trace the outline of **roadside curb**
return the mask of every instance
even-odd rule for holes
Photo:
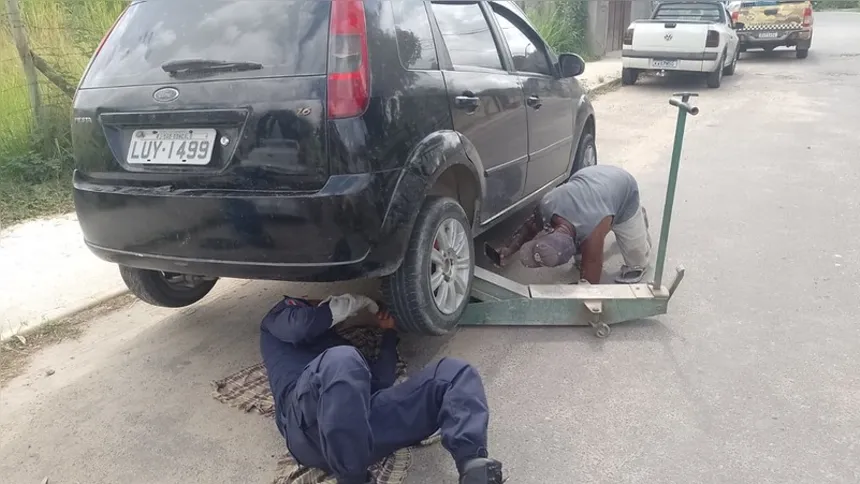
[[[588,89],[588,95],[598,95],[613,91],[621,85],[621,77],[613,77]]]
[[[96,297],[69,307],[50,312],[37,321],[18,323],[18,328],[3,328],[3,332],[0,335],[0,342],[9,340],[17,335],[25,336],[30,332],[42,326],[73,317],[82,312],[95,308],[129,293],[128,289],[124,287],[106,292]]]

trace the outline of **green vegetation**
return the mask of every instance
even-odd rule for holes
[[[527,2],[525,10],[527,15],[535,27],[557,53],[568,52],[578,53],[588,61],[591,57],[587,49],[586,36],[587,2],[572,0],[559,0],[553,1]]]
[[[72,166],[69,126],[71,99],[40,74],[40,83],[42,121],[37,127],[30,104],[28,90],[3,2],[0,14],[0,222],[3,226],[25,218],[62,212],[71,209],[70,180]],[[99,41],[127,3],[123,0],[18,0],[32,51],[44,59],[64,78],[75,86]]]
[[[838,10],[842,9],[851,10],[855,10],[860,9],[860,0],[813,0],[812,2],[815,10]]]

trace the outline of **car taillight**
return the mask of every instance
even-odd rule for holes
[[[804,10],[802,25],[802,27],[810,27],[812,24],[812,17],[813,13],[811,8],[807,6]]]
[[[739,11],[735,11],[731,13],[731,18],[733,22],[737,22],[739,18]]]
[[[359,115],[366,109],[369,99],[369,76],[367,31],[364,5],[362,0],[332,0],[327,89],[327,110],[329,119],[347,118]]]
[[[709,30],[707,36],[706,43],[706,47],[710,48],[714,47],[718,47],[719,45],[720,36],[718,31]]]
[[[632,45],[633,41],[634,29],[632,28],[628,28],[625,33],[623,39],[623,45]]]

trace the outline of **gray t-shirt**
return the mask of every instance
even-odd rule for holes
[[[567,182],[551,191],[543,197],[540,207],[543,224],[549,224],[553,215],[557,215],[572,223],[576,233],[575,242],[580,245],[606,216],[614,216],[613,225],[625,222],[635,215],[640,203],[638,184],[632,175],[620,167],[605,165],[595,165],[578,170]]]

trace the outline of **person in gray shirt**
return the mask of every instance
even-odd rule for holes
[[[636,283],[641,281],[648,269],[652,244],[646,212],[641,205],[638,183],[630,173],[619,167],[607,165],[595,165],[578,170],[568,181],[546,194],[530,216],[499,250],[485,245],[485,253],[498,265],[504,266],[519,252],[522,263],[530,268],[560,266],[581,254],[580,278],[592,284],[599,284],[603,266],[605,236],[613,231],[624,261],[616,283]]]

